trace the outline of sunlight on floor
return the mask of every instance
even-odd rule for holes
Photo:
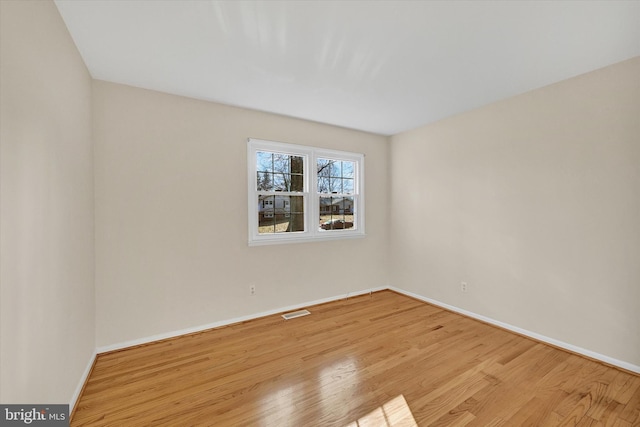
[[[417,427],[417,424],[409,407],[403,395],[398,396],[372,411],[368,414],[349,424],[344,427],[363,427],[367,426],[386,427]]]
[[[294,418],[295,404],[295,397],[302,393],[303,383],[297,383],[268,394],[261,402],[264,425],[283,425],[281,420],[288,420]]]
[[[361,382],[357,359],[350,357],[345,357],[335,361],[328,366],[323,367],[318,374],[318,380],[323,406],[332,412],[335,407],[349,401],[353,398],[354,392],[359,386]]]

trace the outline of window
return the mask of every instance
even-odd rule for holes
[[[248,140],[249,245],[254,245],[358,237],[364,236],[364,193],[363,188],[364,156],[359,154],[253,139]]]

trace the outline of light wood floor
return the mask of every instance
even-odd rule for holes
[[[341,426],[609,426],[640,426],[640,376],[621,371],[389,291],[385,291],[313,307],[311,316],[285,321],[279,316],[271,316],[200,333],[98,356],[72,421],[71,426]]]

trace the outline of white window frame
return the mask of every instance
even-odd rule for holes
[[[357,238],[365,237],[364,192],[364,155],[362,154],[284,143],[253,138],[249,138],[247,144],[248,202],[248,242],[251,246]],[[349,161],[353,162],[355,166],[354,175],[354,228],[347,229],[321,230],[319,226],[320,220],[320,195],[317,191],[317,162],[319,158],[325,159]],[[258,192],[256,185],[257,168],[256,163],[256,153],[260,151],[271,152],[294,155],[303,157],[303,192],[299,193],[277,192]],[[296,232],[259,234],[258,215],[258,195],[267,193],[277,195],[295,195],[304,197],[304,231]]]

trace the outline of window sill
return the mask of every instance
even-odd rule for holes
[[[283,244],[305,243],[325,241],[345,240],[365,238],[367,234],[363,233],[339,233],[323,234],[325,233],[317,234],[312,237],[307,236],[301,237],[294,237],[284,236],[281,238],[253,239],[248,242],[249,247],[256,246],[263,246]]]

